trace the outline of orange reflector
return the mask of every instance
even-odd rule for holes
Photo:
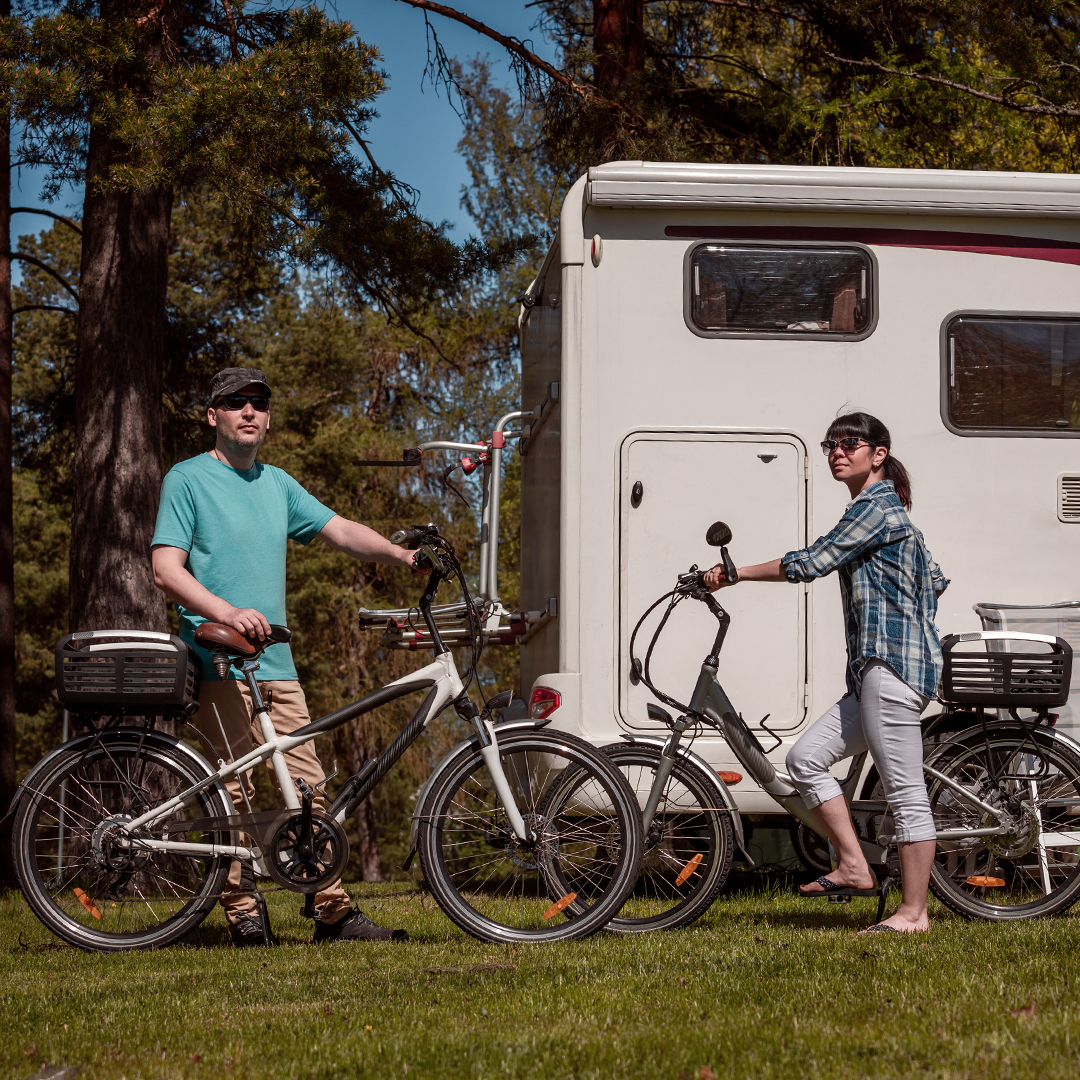
[[[732,771],[718,770],[718,776],[725,784],[734,785],[739,783],[742,779],[742,774]]]
[[[701,862],[703,857],[701,853],[697,853],[692,858],[682,869],[676,879],[676,885],[681,886],[692,876]]]
[[[89,913],[96,919],[102,921],[102,914],[92,899],[79,887],[75,887],[73,891],[76,896]]]
[[[1003,887],[1007,884],[1004,879],[986,876],[971,876],[966,879],[966,884],[981,887]]]
[[[542,915],[542,919],[546,921],[549,920],[569,906],[576,898],[576,892],[572,892],[567,894],[550,906]]]

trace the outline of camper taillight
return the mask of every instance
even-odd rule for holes
[[[558,692],[548,687],[538,686],[532,692],[529,708],[529,714],[531,719],[545,719],[561,705],[561,697]]]

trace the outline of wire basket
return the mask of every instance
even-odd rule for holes
[[[62,638],[55,647],[55,682],[58,699],[70,712],[107,714],[192,713],[197,710],[200,679],[200,661],[186,643],[176,636],[157,632],[114,629],[76,632]]]
[[[1002,708],[1024,706],[1040,708],[1062,705],[1068,700],[1072,666],[1072,650],[1068,642],[1059,637],[1004,631],[981,631],[947,636],[942,641],[943,665],[941,698],[946,702]],[[956,648],[977,641],[983,646],[979,651]]]

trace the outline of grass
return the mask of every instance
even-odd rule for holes
[[[581,942],[514,949],[481,944],[460,933],[416,886],[401,884],[350,887],[376,921],[409,928],[410,943],[308,945],[311,927],[299,915],[300,897],[271,894],[271,916],[283,946],[270,950],[233,950],[219,909],[185,943],[157,953],[97,955],[66,948],[34,919],[17,893],[0,898],[0,1078],[26,1078],[47,1062],[82,1066],[81,1078],[401,1078],[699,1078],[756,1078],[917,1077],[1051,1080],[1080,1072],[1080,997],[1075,959],[1080,940],[1080,916],[998,925],[962,921],[934,905],[932,932],[920,937],[856,939],[851,932],[872,919],[873,901],[857,901],[845,906],[798,900],[785,889],[723,895],[700,923],[674,934],[625,937],[604,934]]]

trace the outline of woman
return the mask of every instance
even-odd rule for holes
[[[839,785],[829,770],[838,761],[869,749],[880,774],[894,818],[904,887],[899,911],[870,931],[913,932],[928,930],[927,889],[935,852],[935,829],[922,771],[921,713],[935,693],[943,664],[935,619],[938,597],[948,584],[907,515],[912,503],[906,468],[892,455],[889,431],[876,417],[857,411],[834,420],[822,445],[834,478],[846,484],[852,499],[836,527],[809,547],[770,562],[738,569],[738,581],[808,581],[838,571],[846,624],[848,693],[803,734],[786,757],[790,777],[832,842],[839,861],[835,870],[800,890],[803,896],[875,894],[875,879],[865,859]],[[711,590],[727,585],[721,563],[705,575]]]

